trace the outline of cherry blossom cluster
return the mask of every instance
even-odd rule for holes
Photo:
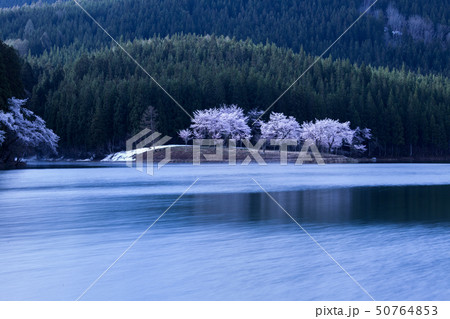
[[[370,129],[360,129],[359,127],[354,130],[351,129],[350,122],[343,122],[327,118],[308,122],[304,122],[300,125],[296,119],[292,116],[287,116],[282,113],[272,112],[267,122],[258,119],[264,112],[257,110],[252,110],[246,115],[242,109],[236,105],[223,105],[217,108],[213,108],[195,111],[190,129],[184,129],[179,131],[180,138],[184,140],[186,144],[192,139],[219,139],[228,140],[232,139],[237,141],[248,140],[253,137],[255,139],[263,139],[267,141],[278,140],[295,140],[299,142],[310,140],[314,141],[318,147],[330,153],[339,149],[346,145],[350,146],[353,150],[363,153],[367,150],[365,144],[372,137]]]
[[[21,157],[27,154],[27,152],[36,150],[45,151],[56,153],[57,145],[59,138],[52,130],[47,128],[44,120],[23,106],[27,100],[12,98],[8,100],[8,107],[6,111],[0,111],[0,154],[3,161],[13,160]]]

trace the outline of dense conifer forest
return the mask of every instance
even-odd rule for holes
[[[103,0],[80,2],[92,16],[114,36],[125,41],[152,37],[156,35],[163,37],[177,33],[211,34],[229,36],[244,40],[248,38],[257,43],[273,43],[278,46],[292,48],[296,53],[302,48],[310,54],[319,55],[352,23],[372,1],[350,0],[346,1],[330,0],[301,1],[295,0],[210,0],[206,1],[186,0]],[[353,62],[401,68],[403,64],[409,69],[424,72],[438,72],[449,76],[450,18],[449,10],[443,10],[447,5],[445,0],[413,1],[402,0],[393,2],[379,1],[363,19],[343,37],[333,49],[332,55],[341,58],[348,58]],[[14,44],[24,53],[40,54],[44,51],[71,45],[82,51],[110,45],[111,41],[72,1],[51,5],[27,6],[22,8],[0,12],[1,29],[0,38]]]
[[[67,0],[2,0],[0,3],[0,8],[8,8],[21,6],[25,5],[29,5],[40,6],[45,4],[49,4],[57,2],[69,1]]]
[[[100,1],[80,1],[90,13],[114,36],[120,41],[137,61],[192,114],[193,110],[234,103],[247,111],[254,108],[265,109],[361,14],[370,2],[357,0],[271,1],[241,1],[223,0],[205,1],[139,0]],[[449,78],[450,14],[441,0],[431,0],[426,2],[400,0],[393,3],[379,1],[336,45],[325,58],[321,60],[272,108],[276,111],[295,116],[300,122],[329,117],[372,129],[373,137],[367,156],[395,157],[404,156],[441,156],[450,153],[450,82]],[[0,10],[0,39],[17,50],[18,56],[6,44],[1,46],[0,75],[0,108],[12,96],[29,98],[27,107],[44,119],[60,138],[60,151],[67,154],[104,153],[123,149],[125,140],[142,128],[143,115],[148,114],[150,106],[156,116],[155,125],[159,132],[175,137],[179,129],[189,126],[189,118],[73,3],[69,1]]]
[[[0,111],[5,109],[7,104],[7,100],[13,96],[21,97],[24,96],[24,90],[23,85],[21,79],[21,73],[22,63],[19,58],[14,49],[0,42]]]
[[[274,106],[274,110],[295,116],[300,121],[329,117],[351,122],[355,125],[372,128],[377,144],[372,155],[431,154],[438,155],[447,152],[450,133],[450,84],[448,78],[433,75],[423,76],[403,70],[397,71],[352,64],[346,60],[333,60],[329,58],[319,62]],[[176,130],[188,126],[189,118],[118,48],[83,55],[74,61],[61,64],[57,63],[50,68],[42,70],[39,82],[34,88],[29,107],[38,114],[43,114],[49,124],[62,139],[62,147],[87,150],[96,148],[100,151],[122,147],[125,139],[140,129],[140,118],[151,104],[158,113],[158,130],[172,136],[176,136]],[[256,45],[249,41],[236,41],[223,37],[174,36],[170,38],[157,38],[147,41],[136,41],[127,45],[126,49],[150,72],[158,75],[158,81],[190,112],[200,108],[235,103],[247,110],[257,107],[263,109],[267,108],[296,77],[313,62],[313,58],[302,51],[298,55],[289,49],[278,48],[274,45]],[[69,50],[38,57],[30,60],[36,71],[40,66],[66,60],[65,54],[72,54]]]

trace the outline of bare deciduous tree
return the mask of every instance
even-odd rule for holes
[[[157,123],[158,114],[157,110],[152,106],[151,105],[146,108],[146,109],[142,115],[140,124],[140,128],[141,130],[147,128],[154,132],[157,130],[158,122]]]
[[[393,30],[391,31],[399,31],[401,32],[404,28],[406,24],[406,20],[404,16],[400,14],[398,10],[391,4],[389,4],[388,9],[387,7],[386,13],[388,21],[387,22],[388,26]]]
[[[434,35],[434,31],[433,24],[429,21],[426,20],[419,16],[416,15],[411,17],[408,20],[408,30],[409,34],[413,37],[414,40],[423,41],[427,43],[432,41]]]

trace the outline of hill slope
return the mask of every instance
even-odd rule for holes
[[[347,61],[326,59],[319,62],[274,106],[274,110],[295,116],[299,121],[328,117],[352,122],[353,126],[370,127],[376,138],[371,151],[372,156],[389,156],[425,154],[436,155],[449,153],[450,129],[450,82],[448,78],[433,76],[422,76],[407,72],[353,65]],[[36,72],[41,74],[38,85],[34,88],[30,106],[36,112],[43,115],[48,124],[62,139],[62,148],[68,150],[96,150],[100,152],[108,152],[114,149],[121,149],[126,138],[138,131],[142,116],[149,105],[154,106],[158,114],[158,130],[171,136],[176,136],[176,131],[189,125],[189,118],[119,49],[104,49],[71,61],[72,50],[64,50],[30,60]],[[167,38],[154,38],[148,41],[137,41],[125,47],[190,113],[195,109],[235,103],[247,110],[255,107],[266,108],[283,92],[314,59],[303,52],[296,54],[291,50],[280,48],[273,45],[256,45],[249,41],[236,41],[222,37],[198,37],[190,35]]]
[[[357,18],[370,1],[359,0],[338,1],[334,0],[313,0],[309,1],[287,0],[204,0],[200,1],[188,0],[100,0],[80,2],[114,37],[131,40],[159,35],[164,36],[179,33],[211,34],[222,35],[244,39],[250,38],[256,43],[272,42],[279,46],[291,48],[297,53],[302,46],[306,52],[319,55]],[[396,7],[380,0],[363,19],[343,37],[331,51],[333,57],[348,58],[353,62],[400,68],[404,64],[408,69],[439,73],[449,76],[450,18],[449,10],[442,10],[447,4],[445,0],[418,1],[395,0]],[[109,46],[111,40],[72,2],[28,7],[0,12],[1,29],[0,38],[15,46],[23,53],[39,54],[54,47],[73,46],[78,49],[89,50]]]
[[[23,85],[21,81],[21,69],[22,67],[21,62],[14,49],[0,42],[0,111],[5,111],[7,104],[7,100],[13,96],[20,97],[24,97],[24,90]]]
[[[17,6],[30,5],[35,5],[39,6],[45,3],[52,3],[66,1],[70,1],[68,0],[2,0],[0,3],[0,8],[9,8]]]

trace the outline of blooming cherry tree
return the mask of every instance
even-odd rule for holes
[[[199,110],[195,111],[191,126],[194,138],[199,139],[209,138],[212,139],[233,139],[238,140],[249,139],[251,136],[251,130],[248,124],[248,118],[240,107],[233,105],[228,106],[223,105],[219,108],[212,108],[204,110]]]
[[[342,147],[344,143],[352,144],[355,132],[350,127],[350,122],[341,123],[337,120],[327,118],[322,120],[315,120],[315,122],[304,122],[301,127],[301,131],[300,136],[302,140],[310,139],[323,148],[327,149],[329,153]]]
[[[219,128],[218,122],[219,116],[219,112],[217,108],[209,108],[211,109],[200,110],[194,111],[194,117],[192,120],[191,129],[193,130],[193,134],[196,139],[212,138],[217,135]]]
[[[261,137],[268,140],[273,139],[298,139],[300,134],[300,126],[296,119],[292,116],[286,117],[283,113],[279,113],[271,112],[269,120],[267,123],[261,122]]]
[[[238,141],[245,139],[250,139],[251,135],[251,130],[248,124],[248,117],[244,115],[243,109],[234,105],[227,106],[223,105],[219,110],[220,111],[219,120],[220,131],[223,138],[226,139],[234,139]]]
[[[192,131],[188,129],[183,129],[178,132],[178,135],[184,140],[185,144],[186,146],[188,142],[191,139],[192,135]]]
[[[59,138],[52,130],[47,128],[43,119],[36,115],[31,111],[23,107],[27,100],[12,98],[8,100],[8,107],[7,112],[0,111],[0,140],[0,160],[6,162],[18,160],[22,157],[38,150],[56,153],[57,145]]]

